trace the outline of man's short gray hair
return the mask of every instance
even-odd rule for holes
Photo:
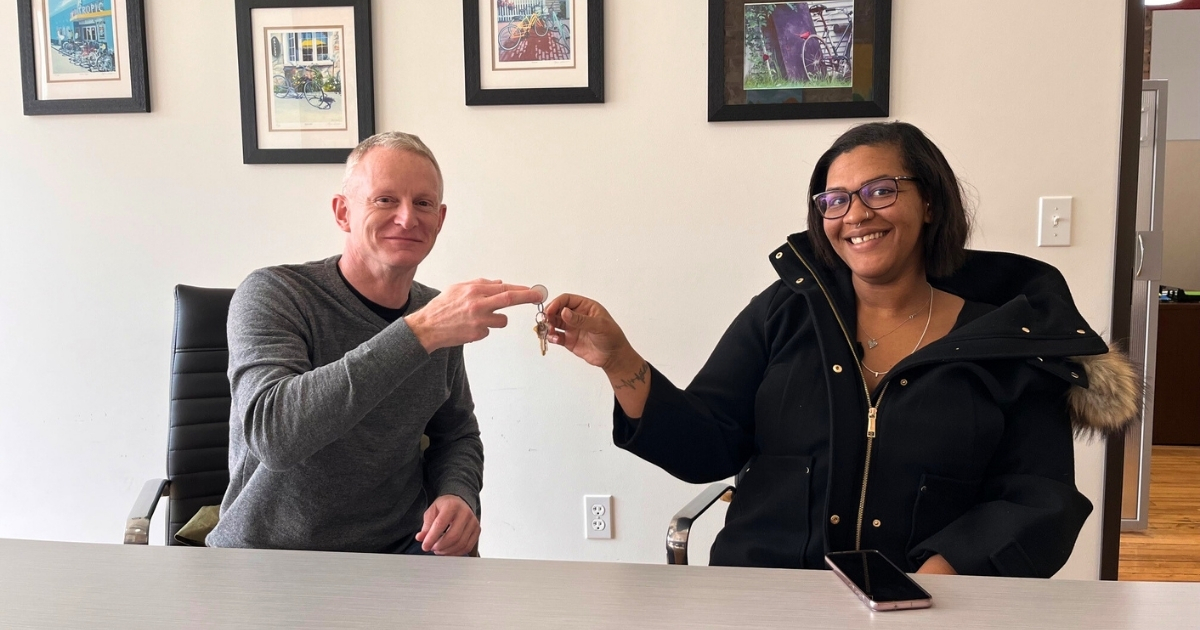
[[[433,165],[439,180],[439,194],[443,186],[443,179],[441,170],[437,160],[433,153],[417,135],[396,131],[390,131],[376,134],[362,141],[352,150],[347,159],[342,182],[342,191],[344,195],[347,186],[358,164],[369,151],[379,147],[408,152],[428,159]]]

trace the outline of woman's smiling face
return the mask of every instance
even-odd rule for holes
[[[885,208],[869,209],[857,195],[851,195],[848,209],[844,215],[835,219],[823,219],[823,228],[835,252],[846,263],[857,278],[874,284],[891,282],[909,273],[924,273],[922,238],[924,227],[931,219],[931,214],[916,182],[903,180],[894,183],[898,193],[894,202]],[[859,191],[866,183],[883,178],[913,176],[904,168],[898,148],[888,145],[864,145],[842,154],[832,162],[827,173],[825,190]]]

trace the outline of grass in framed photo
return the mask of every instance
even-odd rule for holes
[[[464,0],[464,42],[466,65],[467,105],[582,103],[603,102],[603,0]]]
[[[242,115],[243,163],[343,163],[354,146],[374,133],[373,75],[369,0],[236,0]]]
[[[149,112],[149,106],[143,5],[141,0],[18,0],[19,38],[25,115],[139,112]]]
[[[759,2],[744,0],[710,0],[709,121],[813,118],[882,117],[888,116],[891,0],[828,0],[821,2]]]

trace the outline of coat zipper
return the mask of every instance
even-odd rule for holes
[[[876,424],[879,405],[888,385],[886,383],[875,403],[871,406],[869,389],[867,395],[868,413],[867,443],[861,490],[856,523],[855,550],[860,550],[864,516],[866,495],[873,449],[873,443],[876,436]],[[866,387],[864,378],[864,389]]]
[[[862,379],[863,389],[868,408],[867,443],[862,482],[856,522],[855,550],[861,550],[861,542],[867,489],[874,442],[876,435],[876,427],[878,412],[883,398],[890,382],[884,384],[873,404],[865,379]],[[861,377],[862,372],[861,363],[847,329],[833,301],[824,285],[808,263],[789,240],[788,244],[792,251],[811,274],[829,303],[847,342]]]

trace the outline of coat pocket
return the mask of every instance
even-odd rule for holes
[[[809,541],[809,526],[811,505],[810,488],[813,460],[806,456],[759,455],[753,459],[740,479],[732,502],[726,515],[726,524],[714,542],[709,562],[714,565],[792,568],[802,568],[805,551]]]
[[[929,474],[922,474],[912,517],[912,529],[907,549],[910,550],[942,530],[973,507],[976,502],[980,486],[979,482],[966,481]]]
[[[1032,562],[1022,546],[1014,539],[998,551],[989,557],[1000,576],[1011,577],[1040,577]]]

